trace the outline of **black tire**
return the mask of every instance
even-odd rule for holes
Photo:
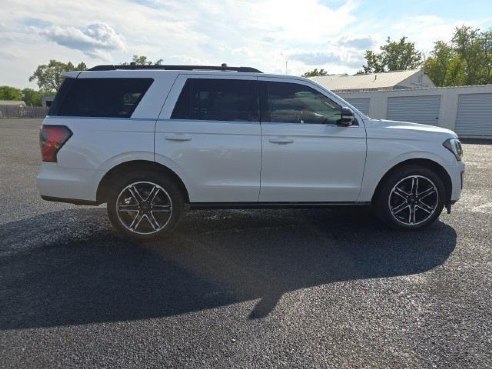
[[[184,198],[175,182],[164,175],[149,171],[134,171],[115,178],[111,182],[107,199],[107,212],[113,227],[123,234],[137,240],[145,241],[163,238],[174,229],[184,213]]]
[[[373,201],[373,206],[376,214],[385,224],[394,229],[405,230],[413,230],[422,228],[430,225],[438,218],[442,211],[445,203],[446,194],[445,187],[441,178],[434,172],[428,168],[414,165],[409,165],[395,170],[385,179]]]

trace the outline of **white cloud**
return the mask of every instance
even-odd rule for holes
[[[73,49],[79,50],[90,57],[94,57],[109,61],[111,57],[108,51],[117,50],[125,50],[125,46],[121,37],[109,26],[103,23],[96,23],[88,26],[82,29],[70,26],[52,26],[40,30],[39,34],[47,38],[48,40],[53,41],[60,45]]]
[[[313,68],[323,68],[331,73],[355,73],[364,62],[364,50],[368,48],[377,49],[390,35],[393,40],[407,35],[418,49],[431,49],[434,39],[450,39],[454,25],[464,23],[428,13],[411,18],[407,11],[393,12],[380,10],[368,17],[364,14],[375,7],[359,0],[240,0],[203,1],[189,0],[89,0],[73,2],[62,0],[38,1],[10,0],[8,12],[0,12],[0,38],[3,52],[0,56],[0,82],[26,87],[28,77],[39,64],[45,64],[51,59],[76,62],[84,61],[89,66],[104,63],[119,63],[131,60],[132,54],[145,55],[151,60],[163,59],[165,64],[220,64],[225,62],[229,65],[251,66],[267,72],[284,73],[287,60],[289,73],[299,75]]]
[[[434,43],[439,40],[449,41],[454,31],[455,27],[460,25],[464,22],[451,22],[438,16],[432,15],[423,15],[415,17],[406,18],[394,24],[392,28],[395,34],[402,35],[393,37],[396,39],[404,36],[408,37],[408,40],[416,43],[417,48],[427,53],[433,49]]]

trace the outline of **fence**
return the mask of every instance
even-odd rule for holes
[[[0,106],[0,118],[43,118],[47,115],[48,108],[42,107],[33,107],[11,106]]]

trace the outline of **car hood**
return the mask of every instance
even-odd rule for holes
[[[444,128],[435,126],[409,122],[386,120],[381,120],[369,119],[365,121],[368,137],[379,137],[381,136],[390,138],[417,139],[431,139],[436,136],[449,138],[453,137],[457,137],[456,133],[451,130]]]

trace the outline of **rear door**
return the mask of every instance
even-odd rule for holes
[[[260,202],[356,202],[360,190],[366,158],[366,136],[362,121],[348,127],[337,126],[336,122],[341,116],[341,105],[327,96],[315,85],[300,80],[296,82],[259,76],[263,154],[262,161]]]
[[[261,151],[261,134],[257,93],[257,78],[244,76],[240,78],[230,75],[214,73],[215,74],[184,74],[179,76],[176,81],[156,125],[155,146],[156,160],[174,169],[183,180],[188,190],[191,203],[237,202],[257,202],[260,187]]]

